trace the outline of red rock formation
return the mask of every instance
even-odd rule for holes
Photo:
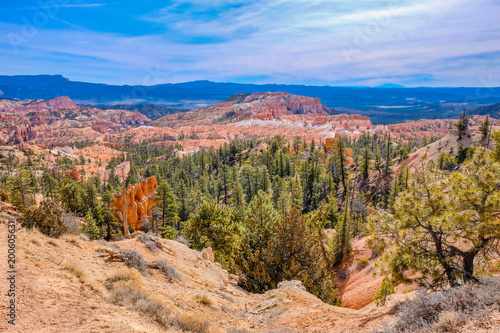
[[[10,141],[15,144],[17,144],[28,141],[35,138],[37,133],[31,126],[32,125],[28,125],[28,127],[24,128],[20,128],[16,126],[9,127],[9,129],[14,129]]]
[[[79,172],[77,171],[67,171],[66,174],[67,175],[74,179],[78,181],[81,180],[81,177]]]
[[[140,228],[142,221],[148,221],[148,217],[150,213],[151,208],[155,201],[155,199],[157,184],[156,178],[153,176],[143,180],[140,184],[130,184],[127,189],[126,193],[127,213],[127,223],[137,230]],[[122,194],[115,194],[115,201],[110,205],[116,208],[114,213],[116,217],[122,221],[123,219],[125,209],[123,200],[124,198]]]
[[[13,108],[11,112],[26,112],[39,111],[49,109],[75,109],[79,107],[70,99],[66,96],[62,96],[40,102],[32,104],[24,105],[18,105]]]
[[[325,117],[315,117],[313,123],[314,125],[318,125],[327,123],[328,121],[329,120]]]
[[[247,118],[262,120],[268,120],[279,119],[285,116],[297,114],[303,115],[312,114],[326,115],[330,112],[326,106],[322,105],[320,99],[303,96],[295,95],[283,92],[264,92],[266,93],[240,94],[233,96],[222,102],[210,107],[202,108],[189,111],[181,114],[167,115],[153,122],[154,126],[166,126],[174,128],[181,126],[184,121],[188,121],[193,125],[195,121],[200,125],[207,125],[212,124],[214,120],[220,123],[225,123],[237,121]]]

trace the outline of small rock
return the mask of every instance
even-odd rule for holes
[[[295,289],[295,288],[299,289],[306,290],[301,281],[297,280],[293,280],[289,281],[283,281],[278,284],[278,289]]]
[[[214,256],[213,251],[211,247],[210,247],[203,249],[201,252],[201,256],[205,259],[211,261],[209,262],[214,262]]]

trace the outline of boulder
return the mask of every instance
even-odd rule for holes
[[[211,247],[210,247],[203,249],[201,252],[201,256],[205,259],[211,261],[209,262],[214,262],[214,256],[213,251]]]

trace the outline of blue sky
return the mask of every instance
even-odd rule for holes
[[[305,84],[316,85],[377,85],[393,83],[409,86],[500,86],[500,0],[345,0],[280,0],[254,1],[210,0],[170,1],[148,0],[89,1],[65,0],[3,2],[0,8],[0,74],[8,75],[29,74],[61,74],[73,80],[114,84],[151,84],[205,80],[224,82]]]

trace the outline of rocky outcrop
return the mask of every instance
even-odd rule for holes
[[[127,223],[137,230],[140,228],[142,222],[147,221],[150,214],[151,207],[154,205],[157,185],[156,177],[152,176],[143,180],[140,184],[130,184],[126,190],[125,197],[126,202],[124,202],[124,194],[115,194],[115,201],[110,205],[117,209],[113,212],[117,218],[122,221],[125,215],[125,208],[127,212]]]
[[[115,167],[115,175],[116,175],[121,178],[122,181],[124,181],[128,175],[128,174],[130,171],[130,161],[125,161]]]
[[[31,126],[27,126],[26,128],[20,128],[16,126],[8,127],[10,131],[11,129],[11,137],[9,141],[12,143],[17,144],[25,142],[35,138],[37,133]]]
[[[291,115],[326,115],[331,114],[331,110],[327,107],[321,104],[321,99],[295,95],[283,92],[263,92],[265,93],[243,94],[238,94],[231,97],[224,101],[209,107],[197,109],[180,114],[168,115],[161,118],[152,123],[156,126],[178,127],[183,125],[183,121],[198,122],[199,125],[217,123],[221,124],[225,123],[229,123],[245,119],[268,120],[280,119],[283,117]]]
[[[12,110],[12,112],[29,112],[45,110],[50,109],[75,109],[79,107],[70,99],[66,96],[62,96],[43,101],[27,104],[16,105]]]
[[[205,259],[211,261],[209,262],[214,262],[214,256],[213,251],[211,247],[210,247],[203,249],[201,252],[201,256]]]

